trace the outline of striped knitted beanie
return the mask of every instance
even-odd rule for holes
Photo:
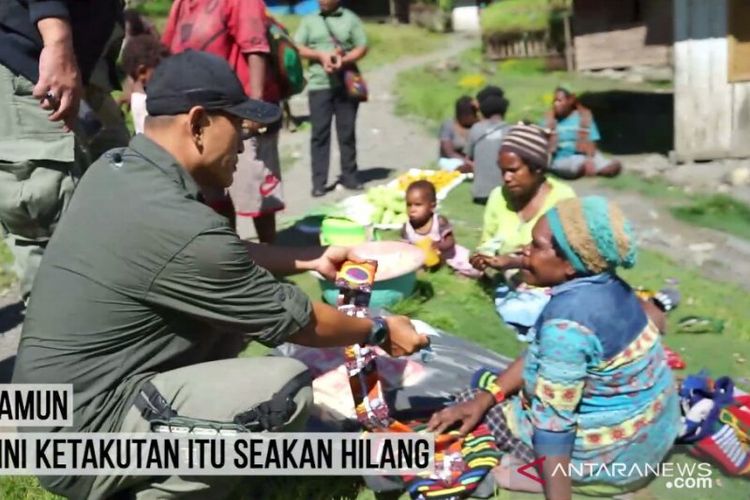
[[[549,155],[548,151],[549,145],[548,133],[539,126],[533,125],[518,124],[509,129],[503,139],[501,147],[501,151],[512,152],[519,156],[526,164],[535,169],[542,170],[547,170],[549,163]]]
[[[634,232],[630,223],[616,205],[599,196],[586,196],[588,197],[567,199],[560,202],[546,214],[554,239],[564,256],[579,273],[594,274],[613,270],[618,267],[630,268],[636,263],[637,250]]]

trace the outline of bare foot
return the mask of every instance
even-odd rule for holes
[[[601,170],[599,171],[597,175],[605,177],[615,177],[619,175],[622,170],[622,166],[620,162],[616,160],[614,160]]]

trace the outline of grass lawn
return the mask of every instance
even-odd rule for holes
[[[13,257],[8,247],[2,238],[0,238],[0,291],[4,290],[14,282],[15,276],[12,270]]]
[[[480,19],[482,30],[484,34],[500,33],[504,34],[546,31],[549,25],[549,8],[550,4],[548,0],[503,0],[505,1],[492,3],[482,10]]]
[[[422,54],[438,49],[445,40],[446,35],[431,32],[413,25],[396,25],[372,22],[364,20],[364,24],[369,44],[368,54],[363,60],[361,66],[363,70],[370,70],[384,65],[406,56]],[[157,0],[144,3],[139,10],[150,18],[158,29],[163,32],[171,3],[169,0]],[[293,36],[302,18],[295,15],[283,15],[277,17]]]
[[[617,80],[559,71],[546,71],[544,61],[539,59],[511,60],[500,62],[483,61],[479,49],[470,49],[456,59],[458,66],[455,71],[430,65],[400,73],[396,89],[398,94],[397,110],[400,114],[414,116],[425,120],[429,128],[435,132],[442,121],[452,117],[455,100],[462,95],[473,95],[485,85],[492,84],[502,87],[510,104],[506,119],[510,124],[522,120],[539,122],[551,105],[555,87],[563,82],[573,87],[586,105],[592,108],[603,137],[600,146],[606,151],[619,154],[629,154],[641,152],[667,152],[672,146],[672,96],[654,84],[635,84]],[[640,108],[638,113],[632,112],[635,107]]]
[[[739,288],[710,280],[701,276],[697,270],[682,268],[657,252],[641,251],[638,266],[622,274],[633,285],[659,289],[667,279],[677,278],[684,302],[669,318],[669,325],[673,331],[680,318],[692,315],[707,315],[726,321],[725,333],[696,335],[671,333],[665,339],[667,345],[681,354],[687,363],[687,369],[676,373],[678,377],[706,368],[714,376],[729,375],[745,389],[750,389],[750,366],[741,360],[750,353],[750,296]],[[397,305],[392,310],[423,320],[483,346],[509,356],[519,355],[524,347],[499,320],[489,296],[477,282],[456,276],[444,269],[432,273],[422,272],[419,277],[420,289],[435,292],[426,300],[423,292]],[[442,204],[441,213],[450,219],[456,232],[457,241],[470,248],[476,246],[480,232],[483,208],[470,202],[470,184],[462,184]],[[637,495],[637,499],[667,498],[685,500],[706,498],[705,491],[669,490],[664,479],[658,479]],[[747,498],[748,481],[724,477],[717,470],[712,477],[721,479],[721,498],[734,499]],[[291,278],[311,296],[319,298],[320,292],[316,279],[308,275],[299,275]],[[496,499],[539,498],[535,496],[505,492],[500,492]],[[675,453],[670,461],[690,463],[694,460],[682,453]],[[254,348],[252,354],[263,353],[265,349]]]
[[[616,178],[601,181],[600,185],[611,189],[635,192],[657,200],[667,206],[674,217],[690,224],[709,228],[725,232],[746,239],[750,240],[750,205],[723,194],[685,193],[684,189],[671,185],[661,177],[646,178],[633,173],[626,173]]]
[[[615,153],[664,152],[671,142],[671,124],[670,95],[661,91],[656,84],[632,84],[621,81],[564,72],[547,72],[542,60],[510,60],[498,63],[483,61],[479,50],[469,50],[461,56],[458,70],[452,71],[426,66],[399,74],[397,110],[402,114],[425,120],[427,126],[435,132],[442,121],[451,116],[454,101],[463,94],[473,94],[486,84],[500,85],[511,103],[505,120],[512,123],[521,120],[538,122],[551,105],[554,87],[562,82],[572,85],[587,103],[595,107],[595,116],[602,132],[601,149]],[[687,194],[660,178],[646,179],[636,175],[626,174],[614,179],[608,179],[605,184],[608,188],[636,191],[666,204],[675,217],[691,224],[715,229],[750,239],[750,206],[725,195],[717,194]],[[637,113],[628,107],[628,103],[636,103],[640,108]]]
[[[730,375],[746,389],[750,389],[750,367],[735,354],[746,356],[750,351],[750,311],[747,307],[748,294],[734,287],[702,278],[697,271],[681,268],[659,254],[643,250],[638,266],[623,274],[631,284],[659,288],[667,278],[678,278],[684,302],[670,317],[670,325],[674,327],[679,318],[690,315],[708,315],[727,321],[725,332],[719,335],[670,334],[665,338],[668,345],[682,354],[688,365],[687,373],[694,373],[705,367],[713,376]],[[501,323],[487,294],[477,282],[455,276],[444,269],[435,272],[419,274],[420,293],[396,306],[393,310],[425,321],[508,356],[518,356],[524,347]],[[282,479],[273,479],[262,486],[265,492],[278,491],[280,496],[272,495],[273,498],[375,498],[371,491],[363,490],[355,478],[326,478],[326,481],[306,479],[297,481],[291,486]],[[441,212],[453,222],[458,242],[472,249],[478,242],[482,208],[470,202],[470,185],[462,184],[442,203]],[[0,477],[0,490],[3,499],[43,499],[54,498],[41,490],[33,478]],[[663,479],[659,479],[636,497],[644,499],[663,498],[684,500],[705,498],[702,491],[668,490]],[[722,477],[715,471],[714,477],[721,477],[721,499],[746,498],[747,481]],[[290,278],[312,297],[321,297],[317,280],[306,273]],[[256,356],[265,354],[269,349],[253,344],[243,355]],[[499,492],[497,499],[538,498],[534,496]],[[691,458],[683,454],[676,454],[673,460],[677,462],[691,462]]]
[[[361,68],[365,71],[383,66],[405,56],[422,54],[436,50],[445,42],[446,35],[428,31],[413,25],[395,25],[364,20],[364,25],[369,47],[367,56],[362,60]],[[280,21],[284,24],[293,36],[302,18],[294,15],[279,16]]]
[[[544,61],[539,59],[511,60],[499,62],[489,62],[482,59],[479,49],[470,49],[457,58],[459,65],[456,71],[437,69],[430,66],[409,70],[400,74],[398,84],[399,96],[397,108],[400,113],[423,118],[434,127],[444,120],[451,117],[455,100],[463,94],[473,95],[486,84],[498,85],[504,89],[510,104],[506,119],[511,122],[522,120],[539,121],[552,104],[554,87],[563,82],[573,86],[579,94],[587,92],[602,92],[615,90],[652,91],[655,87],[645,84],[632,84],[620,81],[561,71],[546,71]]]
[[[694,315],[706,315],[724,320],[726,324],[724,334],[668,334],[665,342],[672,348],[680,351],[688,364],[687,372],[692,373],[706,367],[715,376],[727,374],[739,380],[750,379],[750,365],[736,361],[734,353],[745,355],[750,354],[750,311],[747,307],[750,294],[734,286],[713,281],[701,276],[697,270],[683,268],[657,252],[641,250],[638,265],[622,274],[632,285],[658,289],[669,279],[677,279],[683,298],[681,306],[670,315],[669,323],[673,331],[682,317]],[[508,356],[515,356],[521,352],[522,346],[501,323],[485,290],[475,281],[456,276],[444,269],[434,272],[421,272],[419,278],[422,290],[432,289],[433,295],[428,299],[421,293],[397,305],[393,310],[418,318]],[[440,212],[452,222],[458,242],[468,248],[475,248],[480,234],[483,207],[471,203],[470,184],[465,183],[454,190],[442,204]],[[303,274],[290,278],[311,296],[320,297],[317,280],[309,275]]]

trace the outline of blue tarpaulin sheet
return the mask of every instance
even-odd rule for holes
[[[297,2],[291,2],[287,0],[267,0],[266,4],[270,12],[275,15],[285,15],[289,14],[304,15],[310,14],[319,11],[319,6],[317,0],[305,0]]]

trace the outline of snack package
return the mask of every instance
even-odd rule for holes
[[[490,431],[483,423],[462,439],[456,431],[436,437],[435,472],[429,475],[406,477],[406,488],[412,498],[453,498],[470,495],[488,472],[500,462],[500,453]],[[377,354],[374,347],[356,343],[344,349],[345,364],[357,419],[367,432],[416,432],[425,428],[426,424],[415,426],[396,421],[390,414],[378,373]],[[336,278],[336,284],[340,291],[337,303],[339,309],[351,316],[367,317],[370,298],[377,268],[377,261],[368,261],[360,263],[345,262]]]
[[[385,402],[381,383],[378,376],[376,360],[377,354],[373,347],[357,344],[344,348],[345,360],[357,418],[366,429],[379,429],[387,426],[390,422],[388,406]],[[369,260],[361,262],[345,262],[336,277],[335,283],[339,290],[337,302],[338,309],[348,315],[363,318],[369,315],[368,309],[377,268],[377,261]]]
[[[348,315],[363,318],[368,316],[368,308],[377,270],[377,261],[371,260],[360,262],[356,262],[348,261],[343,264],[335,279],[335,283],[339,290],[339,295],[337,299],[337,307],[343,312]]]

